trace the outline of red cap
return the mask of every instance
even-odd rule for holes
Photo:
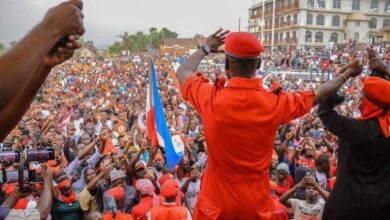
[[[175,197],[178,193],[179,191],[179,186],[177,182],[173,179],[169,179],[161,186],[160,193],[163,197],[167,199]]]
[[[167,180],[171,179],[174,179],[174,177],[171,173],[167,173],[163,175],[158,179],[158,180],[161,187]]]
[[[258,58],[260,57],[260,53],[264,51],[263,47],[260,43],[256,36],[251,34],[247,32],[232,32],[226,36],[225,43],[225,54],[235,57],[239,58],[248,59]]]
[[[135,170],[137,171],[141,169],[145,169],[145,165],[140,161],[138,161],[135,166]]]
[[[390,98],[389,100],[390,92],[390,81],[377,77],[369,77],[364,80],[363,91],[364,95],[372,102],[375,104],[379,105],[381,107],[390,107]]]

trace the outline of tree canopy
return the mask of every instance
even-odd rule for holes
[[[117,37],[121,40],[115,42],[114,44],[109,47],[109,51],[115,53],[119,52],[123,50],[128,50],[133,52],[137,52],[143,50],[145,50],[148,45],[152,45],[153,47],[158,48],[162,42],[163,38],[177,38],[178,36],[177,32],[172,31],[165,27],[160,30],[154,27],[149,29],[149,33],[145,33],[140,31],[134,34],[130,34],[127,32],[122,33]]]

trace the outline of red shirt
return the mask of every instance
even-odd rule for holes
[[[306,92],[288,93],[283,91],[277,95],[263,88],[261,80],[256,78],[251,79],[235,77],[231,78],[226,85],[224,79],[217,79],[215,85],[210,84],[203,75],[198,74],[188,78],[182,86],[181,90],[183,96],[200,114],[203,122],[206,141],[208,148],[208,164],[202,180],[201,188],[194,214],[194,219],[200,219],[204,217],[223,219],[255,219],[259,217],[266,218],[270,215],[273,205],[269,190],[269,180],[268,173],[271,160],[275,135],[280,125],[302,116],[309,112],[313,104],[314,92]]]
[[[132,210],[131,215],[132,215],[134,219],[142,220],[146,220],[146,214],[152,207],[153,209],[153,197],[151,196],[146,196],[148,197],[143,197],[137,205],[132,208]]]
[[[314,169],[315,167],[315,163],[314,159],[307,159],[303,157],[299,159],[298,158],[297,164],[300,166],[306,166],[306,167]]]

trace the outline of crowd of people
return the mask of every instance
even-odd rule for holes
[[[17,92],[21,102],[14,102],[2,93],[2,101],[21,108],[10,108],[0,111],[2,119],[13,109],[17,109],[15,119],[24,112],[23,107],[31,101],[31,105],[18,124],[0,144],[2,156],[1,170],[0,219],[106,220],[117,219],[256,219],[304,220],[329,219],[347,219],[351,210],[363,207],[357,212],[366,214],[353,219],[366,219],[371,215],[378,219],[389,215],[388,165],[387,160],[390,116],[385,107],[378,107],[361,97],[365,75],[359,76],[365,66],[378,78],[389,79],[389,45],[381,44],[376,49],[360,50],[352,49],[350,45],[334,51],[326,49],[315,53],[297,51],[276,59],[282,68],[297,67],[312,71],[318,67],[309,64],[328,58],[328,66],[336,69],[333,80],[321,85],[318,80],[305,80],[292,76],[282,78],[275,75],[268,77],[254,74],[261,65],[260,58],[273,63],[276,56],[266,52],[260,57],[263,48],[252,34],[241,32],[230,33],[221,29],[207,38],[205,44],[185,61],[177,71],[174,67],[178,58],[172,55],[152,55],[156,67],[159,92],[170,134],[180,136],[186,150],[179,164],[172,170],[167,169],[166,153],[163,146],[153,147],[148,137],[146,103],[150,56],[139,54],[140,62],[128,62],[120,57],[112,58],[80,59],[76,57],[66,62],[80,46],[75,42],[83,32],[81,2],[74,0],[60,5],[49,11],[42,23],[1,60],[0,70],[7,69],[4,60],[23,59],[17,54],[27,48],[30,42],[40,42],[41,27],[67,27],[55,37],[49,34],[45,36],[51,42],[41,51],[32,51],[37,62],[36,77],[27,78],[35,83],[33,87],[25,86],[20,92],[11,87],[1,91]],[[200,62],[207,54],[218,52],[225,40],[225,72],[211,65],[203,70],[203,74],[194,74]],[[27,65],[14,67],[20,72],[14,80],[23,80],[23,73],[29,69]],[[367,201],[360,206],[350,202],[360,196],[366,196]],[[260,115],[257,107],[259,103],[270,105],[264,107]],[[10,118],[1,129],[14,124]],[[60,20],[57,15],[72,18],[68,21]],[[244,115],[231,110],[249,110]],[[388,100],[381,98],[383,106],[388,106]],[[27,152],[38,148],[33,157]],[[24,168],[17,162],[27,160]],[[372,144],[379,149],[368,148],[366,144]],[[14,155],[12,160],[3,158],[10,154]],[[376,98],[368,92],[365,97]],[[25,176],[15,178],[16,172]],[[343,85],[336,94],[329,95]],[[234,121],[248,122],[239,124]]]
[[[310,73],[310,79],[314,80],[317,78],[321,81],[325,81],[329,79],[330,76],[336,74],[341,66],[343,66],[350,62],[357,57],[361,58],[363,62],[367,63],[367,54],[365,50],[359,49],[363,46],[353,43],[348,44],[339,44],[329,48],[322,48],[319,50],[300,50],[288,51],[278,50],[272,53],[270,51],[263,54],[265,60],[264,69],[268,71],[280,71],[306,72]],[[378,59],[382,60],[386,65],[390,66],[390,51],[386,43],[372,43],[371,45],[378,53]]]
[[[62,65],[55,68],[36,97],[32,105],[18,125],[3,142],[3,150],[8,149],[20,151],[42,147],[50,147],[55,149],[55,160],[48,161],[46,165],[54,172],[53,205],[50,215],[53,219],[102,219],[119,219],[123,218],[148,219],[159,205],[172,204],[187,208],[181,213],[189,219],[196,203],[203,171],[207,165],[207,151],[202,122],[198,114],[181,97],[174,73],[175,58],[165,61],[159,57],[155,57],[160,92],[168,125],[172,135],[179,134],[184,140],[186,153],[179,165],[172,171],[167,170],[163,148],[152,148],[147,138],[146,129],[146,91],[148,79],[149,64],[146,58],[140,63],[124,63],[117,59],[95,59],[85,60],[73,59]],[[281,219],[320,219],[327,198],[335,183],[337,167],[338,138],[326,129],[318,116],[315,108],[310,114],[281,126],[275,138],[274,151],[269,173],[272,182],[271,191]],[[359,118],[361,114],[359,110],[361,79],[356,77],[339,90],[347,100],[336,108],[339,113],[352,118]],[[36,208],[42,184],[34,184],[34,193],[27,196],[18,192],[17,183],[2,183],[3,200],[14,194],[19,196],[14,208],[19,209],[31,209]],[[288,78],[283,81],[273,77],[266,85],[279,80],[284,91],[308,90],[315,89],[320,83],[313,81],[303,81],[296,78]],[[6,172],[15,169],[14,164],[2,165]],[[211,79],[223,75],[214,71]]]

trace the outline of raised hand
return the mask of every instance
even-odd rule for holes
[[[51,8],[47,13],[43,19],[42,23],[50,30],[55,30],[54,33],[60,38],[71,35],[77,34],[82,35],[85,31],[83,23],[83,18],[84,16],[81,11],[82,7],[82,1],[73,0],[69,2],[64,2],[55,7]]]
[[[77,41],[80,37],[77,35],[70,35],[67,40],[67,41],[64,46],[66,47],[56,47],[48,54],[43,58],[44,63],[49,67],[53,67],[64,62],[69,59],[73,56],[75,50],[81,48],[81,44]]]
[[[363,66],[360,62],[359,60],[355,60],[350,64],[351,65],[347,68],[352,72],[351,77],[356,77],[361,74],[363,70]]]
[[[204,43],[206,45],[210,47],[212,53],[224,52],[223,51],[218,48],[225,43],[225,39],[226,35],[230,32],[229,30],[225,30],[225,31],[221,28],[216,31],[216,32],[209,36],[207,38]]]

